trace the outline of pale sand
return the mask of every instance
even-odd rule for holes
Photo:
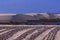
[[[39,31],[35,30],[34,32],[29,35],[25,36],[27,37],[21,40],[27,40],[31,37],[30,36],[37,32]]]
[[[1,29],[0,31],[3,31],[7,29],[5,29]]]
[[[13,29],[9,29],[11,30],[7,30],[5,31],[0,33],[0,35],[1,35],[10,31],[15,30]]]
[[[34,28],[29,28],[31,29],[27,29],[20,31],[19,31],[16,33],[11,37],[6,40],[14,40],[15,39],[24,33]]]
[[[50,31],[54,29],[54,28],[53,28],[49,30],[48,28],[48,30],[44,32],[35,39],[36,40],[42,40]]]
[[[59,30],[56,35],[55,40],[60,40],[60,30]]]
[[[48,26],[46,27],[54,27],[50,29],[48,29],[48,30],[44,32],[36,38],[34,39],[37,40],[41,40],[52,30],[56,27],[60,27],[60,25],[9,25],[11,26],[7,25],[4,25],[4,27],[15,27],[13,26],[17,27],[15,26],[19,27],[23,26],[22,27],[24,26],[25,27],[32,27],[34,28],[30,28],[19,31],[16,33],[11,37],[6,40],[14,40],[15,39],[24,33],[35,28],[36,27],[42,27],[40,26],[44,27]],[[23,39],[21,40],[28,40],[31,36],[32,35],[37,32],[38,32],[36,29],[35,31],[28,35]],[[3,31],[5,32],[3,32],[0,33],[0,35],[1,35],[10,31],[15,30],[13,29],[8,30],[5,29],[1,29],[0,31]],[[60,30],[59,30],[56,35],[55,40],[60,40]],[[0,27],[2,26],[1,24]],[[5,31],[4,30],[5,30],[7,31]]]

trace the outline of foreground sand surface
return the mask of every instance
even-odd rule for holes
[[[0,25],[0,40],[60,40],[60,25]]]

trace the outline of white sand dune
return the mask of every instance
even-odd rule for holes
[[[1,29],[0,31],[3,31],[7,29],[5,29]]]
[[[59,30],[56,35],[55,40],[60,40],[60,30]]]
[[[54,40],[59,40],[60,39],[60,25],[57,26],[57,25],[34,25],[32,26],[32,25],[25,25],[25,27],[23,25],[14,25],[14,26],[12,25],[12,26],[9,26],[9,25],[6,26],[6,25],[5,26],[2,26],[2,25],[0,27],[4,27],[0,31],[4,31],[0,33],[1,36],[0,37],[1,40],[7,39],[6,40],[17,40],[18,37],[18,40],[30,40],[30,37],[32,37],[32,40],[33,38],[36,40],[43,40],[44,37],[46,37],[45,39],[47,39],[48,38],[48,36],[46,37],[46,35],[50,35],[48,33],[50,33],[53,30],[53,32],[56,32],[54,30],[56,28],[56,29],[59,28],[59,31],[57,32],[57,34],[55,34],[54,38],[55,37]],[[39,31],[42,31],[42,30],[47,28],[47,30],[42,32],[42,33],[35,38],[34,38],[34,36],[31,35],[35,35],[36,33],[40,33],[38,32],[38,29]],[[31,33],[27,35],[27,32],[29,32],[29,30],[32,30],[32,29],[37,29],[33,31],[33,32],[31,31]],[[21,29],[22,26],[23,30],[20,31],[20,30],[18,32],[15,33],[16,29]],[[8,28],[12,28],[12,29],[8,29],[8,30],[6,30],[7,29],[7,26],[9,26]],[[53,39],[50,38],[51,40],[53,40]],[[15,31],[12,31],[12,30],[15,30]],[[9,35],[7,34],[9,32]],[[3,29],[5,27],[5,29]],[[4,30],[6,30],[5,32]],[[10,33],[12,31],[12,33]],[[5,34],[4,36],[3,34]],[[23,35],[22,37],[21,35]],[[20,37],[22,38],[20,39]],[[54,34],[51,34],[54,35]],[[19,26],[17,27],[17,26]],[[41,28],[41,27],[43,27]],[[15,26],[15,27],[14,26]],[[50,28],[50,29],[49,29]],[[14,33],[13,33],[14,32]],[[26,34],[26,35],[25,34]],[[24,36],[25,36],[25,37]],[[52,37],[52,36],[51,36]]]
[[[11,37],[6,40],[14,40],[15,39],[24,33],[32,29],[31,27],[30,29],[26,29],[21,31],[19,31],[16,33]]]
[[[0,35],[1,35],[10,31],[15,30],[13,29],[9,30],[7,30],[3,32],[0,33]]]

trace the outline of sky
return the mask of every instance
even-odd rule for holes
[[[36,13],[45,12],[56,13],[60,13],[60,0],[0,0],[0,13],[21,13],[19,14],[24,13]]]

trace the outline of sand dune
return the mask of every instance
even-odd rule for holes
[[[40,26],[39,25],[35,27],[35,25],[31,26],[30,25],[26,26],[25,27],[22,25],[21,26],[18,26],[18,25],[17,26],[15,25],[15,26],[12,25],[12,26],[7,25],[7,26],[3,26],[2,25],[0,26],[1,29],[0,29],[0,40],[59,40],[60,39],[59,33],[60,34],[60,26],[57,26],[55,25],[53,28],[53,25],[51,25],[50,27],[46,25],[43,26],[40,25]],[[7,26],[9,26],[8,28]],[[6,30],[5,32],[4,30]],[[1,31],[3,31],[2,33]],[[18,27],[17,26],[18,26]],[[29,26],[30,26],[30,27]],[[55,27],[56,26],[56,27]],[[7,30],[8,29],[8,30]],[[50,35],[50,36],[49,36]]]

